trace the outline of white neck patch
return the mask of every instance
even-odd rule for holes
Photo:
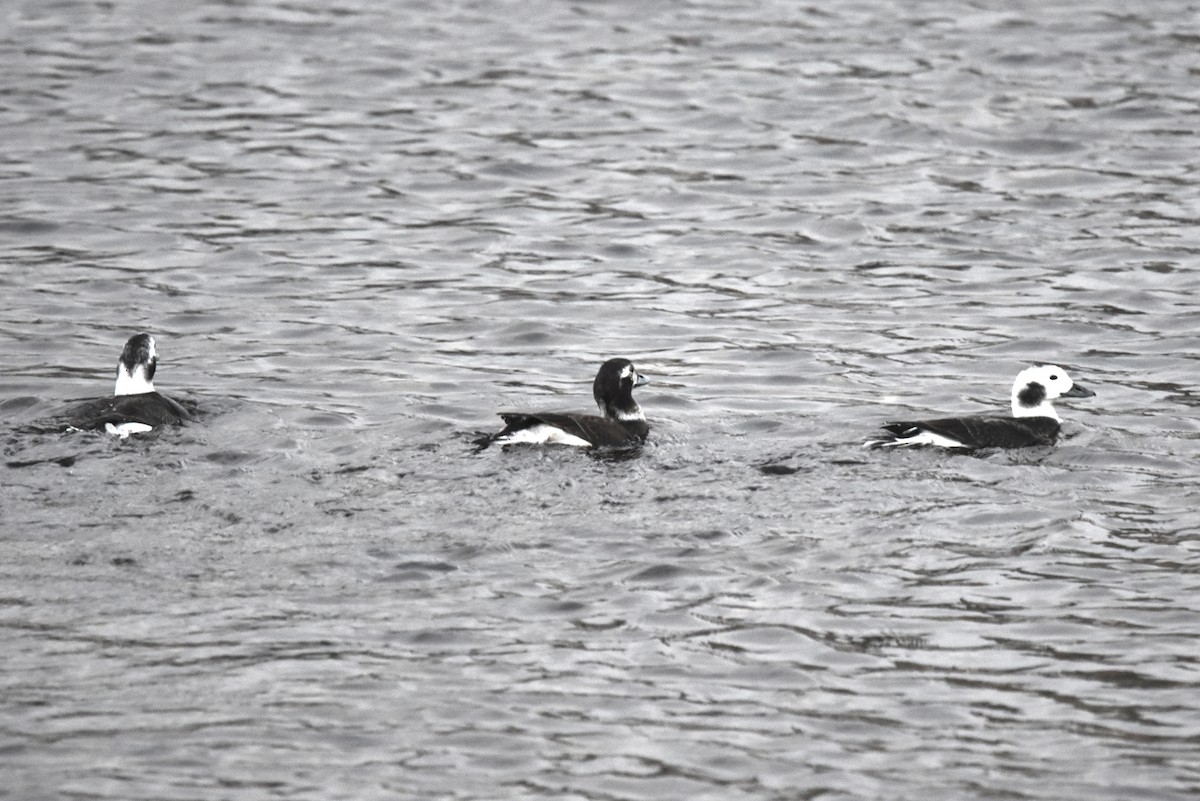
[[[114,392],[114,395],[128,395],[148,393],[155,391],[151,380],[146,377],[146,365],[137,365],[131,374],[124,364],[119,364]]]
[[[1014,418],[1031,417],[1046,417],[1055,419],[1061,423],[1062,421],[1055,409],[1048,399],[1033,407],[1025,406],[1014,396],[1012,403],[1012,413]]]
[[[645,416],[639,406],[635,403],[632,409],[618,410],[614,410],[613,417],[619,421],[645,421]]]

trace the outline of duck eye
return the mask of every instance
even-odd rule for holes
[[[1053,374],[1050,376],[1050,380],[1052,381],[1056,381],[1058,380],[1058,376]]]

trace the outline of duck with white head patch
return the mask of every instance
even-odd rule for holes
[[[1014,448],[1054,444],[1060,431],[1061,419],[1050,402],[1061,397],[1092,397],[1095,393],[1074,382],[1061,367],[1053,365],[1037,365],[1021,371],[1014,381],[1011,398],[1012,417],[988,416],[959,417],[907,422],[890,422],[883,425],[881,434],[865,443],[865,447],[928,446],[967,450],[987,448]]]
[[[134,433],[143,433],[164,425],[176,425],[190,419],[191,415],[177,402],[157,392],[152,384],[158,362],[154,337],[140,332],[128,340],[119,358],[113,396],[88,402],[76,407],[69,412],[68,425],[71,430],[102,430],[123,439]]]
[[[474,440],[482,449],[493,443],[502,445],[525,444],[557,444],[588,448],[629,448],[644,443],[649,431],[649,426],[639,406],[632,396],[633,389],[648,383],[647,379],[638,373],[632,362],[622,357],[607,360],[600,368],[593,383],[593,395],[602,416],[555,412],[537,413],[500,412],[506,425],[500,432]]]

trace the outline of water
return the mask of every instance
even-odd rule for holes
[[[1195,161],[1200,25],[1195,5],[886,3],[325,3],[10,3],[0,15],[0,284],[5,468],[0,503],[0,795],[11,798],[910,799],[1185,799],[1200,794],[1200,524],[1198,389],[1200,190]],[[1060,405],[1067,436],[1057,448],[975,455],[861,450],[877,422],[909,414],[1003,411],[1014,373],[1039,360],[1062,364],[1097,397]],[[497,429],[499,409],[588,408],[595,367],[622,354],[655,382],[638,393],[653,435],[636,459],[598,459],[566,450],[471,453],[474,432]],[[95,435],[30,434],[22,428],[79,399],[108,393],[122,342],[142,328],[159,338],[158,389],[201,407],[199,424],[122,442]]]

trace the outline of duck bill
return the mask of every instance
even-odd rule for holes
[[[1088,389],[1078,384],[1074,384],[1071,389],[1064,393],[1063,392],[1063,397],[1071,397],[1076,398],[1091,397],[1095,396],[1095,392]]]
[[[643,375],[639,373],[636,377],[634,384],[634,387],[638,387],[643,386],[650,383],[649,379],[648,379]]]

